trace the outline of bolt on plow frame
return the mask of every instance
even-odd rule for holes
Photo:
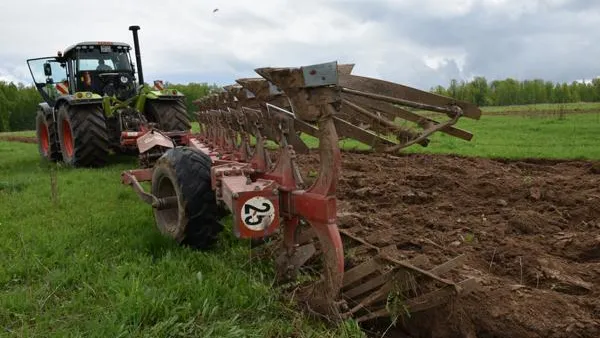
[[[353,139],[371,147],[372,151],[394,153],[413,145],[428,146],[430,134],[440,132],[466,140],[471,140],[472,134],[453,126],[461,117],[480,119],[481,111],[474,105],[390,82],[351,74],[354,66],[332,62],[296,68],[260,68],[255,70],[260,77],[239,79],[222,91],[195,102],[200,131],[189,138],[187,146],[177,147],[159,132],[154,132],[148,144],[140,144],[140,153],[154,152],[158,160],[146,168],[122,172],[122,183],[132,186],[141,199],[152,205],[158,229],[182,243],[202,249],[210,247],[223,227],[218,221],[228,210],[233,216],[233,232],[239,238],[261,241],[255,249],[274,258],[278,279],[286,290],[292,290],[300,303],[311,311],[335,320],[353,318],[361,323],[383,317],[391,318],[426,310],[445,304],[454,297],[470,292],[475,286],[473,279],[451,280],[452,271],[461,265],[465,257],[459,256],[436,266],[429,265],[426,257],[417,256],[407,260],[398,260],[391,250],[373,245],[349,229],[339,229],[337,222],[340,211],[337,206],[336,189],[341,169],[340,139]],[[319,171],[310,184],[302,177],[296,158],[312,151],[305,141],[304,133],[318,139]],[[141,181],[151,181],[151,192],[144,191]],[[446,115],[445,121],[440,122],[431,117],[435,113]],[[400,124],[402,120],[412,122],[413,128]]]

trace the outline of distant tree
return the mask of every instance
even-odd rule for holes
[[[196,83],[192,82],[187,84],[179,84],[165,83],[168,87],[176,89],[182,92],[186,97],[186,105],[188,109],[188,112],[193,112],[197,110],[196,106],[192,102],[203,97],[209,94],[213,90],[219,88],[216,84],[210,85],[206,83]]]
[[[431,93],[432,92],[439,95],[448,96],[448,92],[443,86],[439,85],[431,89]]]
[[[498,106],[524,104],[584,102],[600,102],[600,77],[587,82],[575,81],[568,83],[555,83],[538,79],[520,81],[510,78],[488,82],[484,77],[476,77],[468,82],[452,79],[448,87],[438,86],[432,88],[431,92],[474,103],[481,106],[486,105],[493,105]]]
[[[471,89],[471,102],[481,106],[490,104],[489,90],[487,80],[483,77],[475,77],[468,85]]]

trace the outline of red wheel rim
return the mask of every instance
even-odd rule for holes
[[[47,155],[49,150],[49,133],[47,125],[43,124],[40,127],[40,143],[42,151],[45,155]]]
[[[72,134],[70,124],[66,119],[62,121],[63,137],[63,145],[67,155],[72,158],[74,146]]]

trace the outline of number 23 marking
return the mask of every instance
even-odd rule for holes
[[[262,208],[257,207],[249,204],[244,205],[244,213],[249,216],[244,219],[245,223],[252,226],[260,224],[267,215],[264,214],[268,213],[271,209],[271,204],[264,202],[262,204]]]

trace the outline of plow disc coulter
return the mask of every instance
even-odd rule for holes
[[[259,240],[263,243],[254,249],[274,257],[278,279],[309,311],[334,319],[352,318],[364,322],[383,317],[396,317],[430,309],[470,291],[475,283],[470,279],[462,279],[452,270],[461,265],[464,256],[459,256],[440,264],[430,264],[427,257],[417,256],[399,260],[394,246],[381,248],[366,241],[350,228],[339,229],[337,221],[343,210],[337,210],[336,189],[341,169],[340,140],[351,139],[370,147],[373,151],[393,153],[412,145],[428,146],[430,134],[440,132],[469,141],[473,135],[453,126],[461,117],[479,119],[481,111],[473,105],[382,80],[352,75],[353,65],[340,65],[333,62],[297,68],[260,68],[256,70],[260,77],[239,79],[223,91],[196,102],[200,132],[190,137],[186,147],[174,147],[163,134],[151,131],[140,157],[149,152],[165,153],[147,168],[123,172],[122,183],[131,185],[143,200],[153,206],[159,229],[180,242],[201,248],[210,247],[222,227],[218,220],[226,209],[233,214],[233,233],[240,238]],[[296,158],[313,151],[319,154],[319,170],[313,178],[302,177]],[[152,181],[152,192],[145,192],[139,181]],[[442,122],[433,119],[435,113],[447,116]]]

